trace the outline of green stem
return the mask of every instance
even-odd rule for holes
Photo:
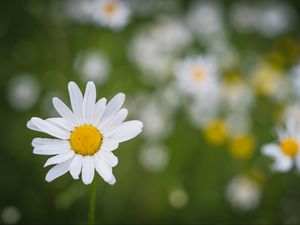
[[[96,194],[96,180],[95,178],[92,184],[91,184],[90,201],[89,207],[88,222],[89,225],[93,225],[94,224],[95,216],[95,210]]]

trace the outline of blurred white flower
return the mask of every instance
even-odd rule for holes
[[[186,47],[191,43],[192,39],[192,38],[191,34],[189,30],[180,18],[163,17],[158,20],[154,25],[150,27],[149,34],[153,40],[158,46],[161,50],[161,51],[171,53],[176,52]]]
[[[267,37],[275,37],[279,35],[283,34],[288,31],[291,27],[294,21],[295,12],[294,12],[293,8],[289,5],[287,1],[274,1],[272,2],[262,3],[262,4],[259,10],[260,10],[260,14],[256,23],[256,29],[263,35]]]
[[[155,23],[138,32],[132,41],[129,50],[129,54],[134,63],[141,69],[148,79],[152,81],[158,82],[164,81],[168,77],[171,72],[172,65],[176,60],[176,56],[186,47],[190,44],[191,40],[191,35],[189,31],[183,23],[177,18],[162,17]]]
[[[298,99],[300,99],[300,63],[298,62],[291,70],[289,74],[289,82],[291,89],[292,94]]]
[[[126,1],[120,0],[83,0],[79,1],[69,0],[67,3],[66,8],[67,14],[74,19],[80,22],[87,23],[95,23],[105,27],[109,27],[114,30],[118,30],[124,27],[128,22],[131,14],[131,10],[128,5]]]
[[[175,75],[177,84],[183,93],[191,94],[191,95],[199,97],[207,93],[211,93],[210,90],[216,88],[218,83],[218,68],[216,63],[214,59],[209,56],[198,56],[196,57],[188,57],[181,61],[175,68]]]
[[[204,102],[205,97],[200,101],[194,100],[192,103],[187,105],[187,109],[189,116],[192,125],[198,128],[202,128],[207,127],[208,124],[217,118],[220,112],[219,110],[220,102],[220,98],[213,95],[212,99],[207,98]],[[214,94],[213,91],[212,94]]]
[[[207,45],[208,49],[208,54],[215,58],[218,63],[218,67],[223,70],[229,70],[237,65],[239,61],[239,57],[237,51],[227,40],[223,38],[218,39],[211,42]]]
[[[127,1],[119,0],[96,0],[93,4],[92,17],[93,21],[101,25],[102,26],[109,27],[113,29],[118,30],[124,27],[128,23],[131,12],[131,10],[126,2]]]
[[[255,31],[266,37],[270,38],[283,34],[288,31],[291,27],[295,19],[295,13],[291,6],[285,1],[273,1],[254,3],[256,2],[252,2],[240,1],[242,2],[237,2],[232,6],[230,14],[231,14],[231,22],[234,27],[237,31],[247,33]]]
[[[184,208],[187,204],[189,200],[189,198],[187,192],[182,188],[177,188],[173,190],[169,193],[169,201],[171,206],[177,209],[179,209]]]
[[[289,83],[287,77],[282,74],[282,72],[276,69],[264,62],[259,62],[254,71],[251,78],[251,81],[253,85],[256,90],[258,95],[266,96],[270,97],[274,100],[279,102],[283,102],[288,99],[290,90],[289,85]]]
[[[139,160],[140,164],[144,167],[145,170],[152,172],[159,172],[163,170],[164,170],[167,165],[169,160],[169,156],[168,149],[164,146],[161,144],[154,143],[156,144],[147,144],[144,146],[142,148],[139,155]]]
[[[262,154],[268,156],[274,160],[274,162],[270,168],[275,172],[288,172],[292,167],[294,163],[300,171],[300,141],[299,124],[295,123],[291,118],[286,123],[285,129],[277,129],[278,141],[280,143],[273,143],[267,144],[262,147]]]
[[[255,29],[259,12],[258,11],[253,2],[245,1],[238,1],[233,4],[232,5],[230,11],[230,21],[232,25],[238,32],[245,33],[253,32]]]
[[[223,16],[221,6],[214,1],[196,1],[195,4],[192,4],[189,11],[187,15],[187,21],[189,26],[198,36],[201,39],[210,41],[212,37],[213,38],[217,38],[219,35],[223,35],[224,31],[223,26]]]
[[[30,108],[35,104],[39,97],[40,93],[40,87],[38,82],[35,78],[34,76],[27,74],[22,74],[24,75],[19,75],[14,77],[9,81],[7,89],[7,96],[8,100],[12,107],[18,110],[26,110]]]
[[[147,139],[148,140],[161,140],[165,138],[169,135],[172,128],[172,119],[170,115],[164,106],[164,105],[160,104],[157,100],[153,100],[149,99],[147,103],[144,103],[143,107],[138,110],[137,114],[138,118],[144,123],[143,134],[142,132],[143,137]]]
[[[226,197],[233,207],[243,211],[245,211],[253,209],[257,207],[260,201],[261,195],[261,191],[259,186],[257,182],[245,176],[239,176],[237,177],[236,177],[231,181],[227,187],[226,192]]]
[[[255,102],[255,94],[249,85],[248,86],[245,82],[239,81],[241,82],[236,82],[225,84],[223,85],[224,95],[224,100],[223,104],[231,111],[246,112],[250,111]]]
[[[235,137],[242,134],[246,134],[250,132],[251,124],[250,115],[246,112],[234,111],[232,111],[227,113],[225,120],[227,122],[229,129],[229,136],[231,137]]]
[[[286,121],[290,120],[294,122],[296,125],[300,127],[300,104],[298,103],[293,103],[295,104],[291,104],[285,107],[284,110],[282,118],[282,121]]]
[[[139,68],[143,73],[146,76],[147,80],[158,82],[157,81],[161,82],[165,80],[168,76],[171,70],[171,66],[173,62],[173,56],[162,51],[161,47],[159,46],[151,36],[147,35],[147,32],[143,32],[137,34],[134,38],[130,46],[129,51],[129,55],[132,60]],[[141,58],[141,53],[143,54]]]
[[[46,176],[46,181],[50,182],[63,175],[69,172],[74,179],[79,179],[79,175],[82,174],[82,182],[87,185],[93,182],[95,170],[108,183],[112,185],[116,182],[112,170],[118,163],[118,158],[112,153],[120,145],[118,144],[136,137],[142,130],[143,124],[139,121],[135,120],[123,122],[127,116],[128,112],[125,108],[121,108],[125,100],[125,94],[119,93],[108,102],[104,97],[96,102],[96,88],[94,82],[88,82],[86,88],[84,96],[79,88],[74,82],[70,82],[68,86],[71,104],[73,112],[58,98],[53,98],[53,106],[62,117],[50,118],[45,120],[34,117],[26,124],[29,129],[49,134],[57,139],[41,138],[36,138],[31,142],[34,149],[32,153],[42,155],[55,155],[47,160],[44,166],[56,165],[49,170]]]
[[[66,13],[72,18],[78,21],[84,23],[91,22],[91,17],[93,9],[93,0],[84,0],[80,1],[68,0],[66,6]]]
[[[2,210],[1,215],[2,222],[5,224],[17,224],[19,221],[21,217],[21,213],[19,209],[14,206],[7,206]]]
[[[111,66],[109,61],[106,55],[100,52],[96,52],[79,53],[75,61],[74,65],[75,69],[78,73],[82,81],[86,82],[91,80],[95,82],[97,84],[103,84],[107,79],[111,69]]]

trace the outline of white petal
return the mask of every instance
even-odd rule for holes
[[[270,157],[274,158],[278,158],[281,155],[280,152],[281,151],[279,146],[277,144],[273,144],[273,143],[271,144],[267,144],[262,147],[262,154],[263,154]]]
[[[96,153],[92,158],[94,163],[95,168],[98,173],[104,180],[104,181],[109,182],[112,178],[113,174],[112,173],[112,168],[107,165]]]
[[[70,99],[71,104],[73,111],[73,112],[77,118],[80,123],[82,120],[82,107],[83,97],[82,93],[79,88],[75,82],[69,82],[68,87]]]
[[[52,100],[54,107],[59,114],[67,121],[72,125],[76,127],[78,125],[78,121],[77,121],[75,116],[71,110],[58,98],[56,97],[52,99]]]
[[[112,175],[112,176],[110,180],[107,182],[111,185],[114,185],[116,182],[116,180],[113,174]]]
[[[93,162],[90,156],[86,156],[83,158],[82,173],[82,179],[83,183],[87,185],[92,183],[94,176],[94,167]]]
[[[106,102],[107,102],[106,98],[102,98],[96,103],[93,115],[93,118],[91,122],[93,125],[97,127],[97,126],[101,119],[105,111],[106,107]]]
[[[73,159],[70,165],[70,166],[69,170],[71,175],[73,178],[74,179],[79,179],[79,177],[82,167],[83,156],[77,154]]]
[[[128,111],[124,108],[117,112],[115,116],[111,117],[106,123],[103,123],[102,127],[99,127],[100,131],[104,134],[112,130],[120,125],[126,118],[128,114]]]
[[[63,118],[50,118],[45,120],[57,126],[69,131],[73,131],[74,130],[74,126],[73,126],[67,121]]]
[[[68,151],[63,153],[52,157],[47,160],[44,166],[45,167],[50,166],[48,165],[58,164],[62,163],[68,160],[74,156],[75,152],[71,150]]]
[[[274,163],[272,165],[271,169],[274,171],[285,172],[289,171],[292,167],[293,163],[292,159],[289,157],[287,157],[283,155],[281,158],[276,159]]]
[[[46,133],[53,136],[57,138],[64,139],[69,139],[70,135],[70,132],[67,131],[58,127],[47,121],[35,117],[31,119],[31,124],[35,127],[42,132]]]
[[[101,151],[103,150],[107,151],[111,151],[116,150],[119,146],[119,142],[116,141],[111,139],[105,138],[103,138],[103,142],[101,146]]]
[[[131,120],[133,121],[129,121],[125,122],[122,124],[117,128],[112,131],[111,131],[104,135],[106,137],[112,138],[113,139],[119,142],[119,143],[122,142],[126,141],[135,137],[142,131],[143,123],[139,121],[135,120]]]
[[[125,94],[121,93],[119,93],[113,97],[109,102],[107,105],[106,109],[102,118],[99,125],[101,127],[102,124],[106,122],[109,118],[119,111],[123,104],[125,100]]]
[[[115,167],[118,163],[118,159],[112,152],[104,151],[99,151],[98,153],[98,157],[102,159],[107,165],[111,167]]]
[[[42,131],[35,126],[32,122],[33,121],[28,121],[27,124],[27,128],[28,128],[35,131],[42,132]]]
[[[32,144],[34,147],[33,152],[34,154],[45,155],[54,155],[64,153],[70,150],[70,145],[67,141],[59,140],[55,140],[48,139],[52,141],[43,141],[43,143],[44,144],[38,143],[42,141],[39,141],[35,139],[34,139]]]
[[[87,123],[91,123],[91,120],[92,122],[95,107],[96,95],[96,88],[94,83],[92,82],[88,82],[87,84],[85,93],[82,106],[83,118],[84,122]]]
[[[32,146],[35,147],[42,145],[51,145],[65,143],[68,141],[57,139],[41,138],[34,138],[32,141]]]
[[[69,160],[65,162],[57,165],[50,169],[47,174],[45,180],[48,182],[50,182],[59,177],[63,175],[68,172],[70,163],[71,163],[71,160]]]

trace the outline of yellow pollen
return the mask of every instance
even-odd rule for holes
[[[107,3],[104,8],[105,12],[109,15],[111,16],[112,15],[116,12],[117,8],[117,5],[113,3]]]
[[[197,67],[198,68],[195,68],[192,72],[193,79],[196,81],[198,81],[202,80],[204,76],[204,72],[201,68]]]
[[[83,125],[81,126],[76,128],[71,134],[70,139],[70,143],[73,150],[78,154],[86,156],[87,155],[93,155],[99,150],[102,143],[102,135],[96,127],[89,125]]]
[[[297,155],[298,151],[298,146],[299,148],[297,141],[295,139],[291,138],[287,138],[283,140],[280,144],[281,150],[287,155],[291,157],[295,157]]]

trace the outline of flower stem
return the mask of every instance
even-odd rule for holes
[[[96,194],[96,180],[95,178],[92,184],[91,184],[90,201],[89,206],[88,223],[89,225],[93,225],[94,224],[95,216],[95,210]]]

